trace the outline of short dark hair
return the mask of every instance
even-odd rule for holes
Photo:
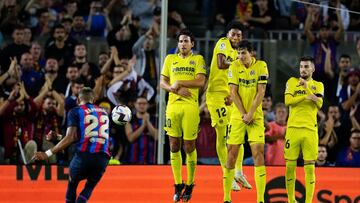
[[[72,63],[68,65],[67,69],[72,68],[77,68],[79,71],[79,67],[74,63]]]
[[[21,24],[16,24],[14,27],[13,32],[16,30],[24,30],[25,28],[25,26]]]
[[[339,60],[342,58],[348,58],[351,62],[351,58],[350,55],[346,54],[342,54],[339,58]]]
[[[354,128],[352,128],[351,131],[351,135],[355,133],[360,133],[360,129]]]
[[[248,49],[246,50],[250,52],[254,51],[254,50],[253,46],[251,42],[247,40],[244,40],[240,42],[238,48],[239,50],[244,49]]]
[[[195,38],[193,34],[190,30],[186,29],[182,29],[177,36],[177,40],[179,41],[179,38],[181,35],[185,35],[190,37],[191,42],[195,42]]]
[[[61,29],[65,30],[65,28],[62,24],[58,24],[54,26],[52,30],[52,36],[54,34],[56,29]]]
[[[300,58],[300,62],[303,61],[309,61],[313,63],[314,65],[314,58],[310,56],[303,56]]]
[[[44,13],[49,13],[49,10],[44,8],[39,8],[41,9],[37,9],[36,14],[35,13],[36,17],[42,17],[40,16]]]
[[[100,51],[100,54],[99,52],[98,56],[103,55],[108,55],[109,57],[109,52],[104,51]]]
[[[235,21],[231,21],[226,27],[226,33],[227,33],[232,29],[237,29],[241,31],[242,31],[244,27],[243,26],[239,21],[233,20]]]
[[[77,46],[85,46],[85,48],[87,48],[85,44],[81,42],[79,42],[75,44],[74,48]]]
[[[82,13],[80,11],[77,11],[73,14],[73,18],[78,17],[83,17]]]
[[[78,78],[74,81],[73,81],[72,85],[78,84],[82,85],[80,84],[85,84],[84,80],[80,77]]]
[[[327,152],[328,150],[327,146],[323,144],[319,144],[318,147],[324,147],[326,150]]]

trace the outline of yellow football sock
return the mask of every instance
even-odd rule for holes
[[[287,194],[288,198],[288,202],[291,203],[295,202],[295,190],[296,172],[296,166],[297,164],[295,160],[290,160],[292,161],[287,160],[286,163],[286,171],[285,178]]]
[[[215,126],[216,136],[216,149],[217,153],[223,172],[224,173],[227,157],[227,156],[226,137],[227,126],[221,126],[217,125]]]
[[[182,157],[180,149],[178,152],[170,152],[171,166],[172,169],[175,182],[175,184],[181,184],[182,182],[182,173],[181,175],[182,169]]]
[[[315,165],[313,164],[305,164],[304,166],[305,176],[306,194],[306,198],[305,203],[310,203],[312,202],[315,186]]]
[[[265,166],[255,166],[254,168],[255,174],[254,172],[256,186],[257,192],[257,203],[262,202],[264,203],[264,197],[266,182],[266,170]]]
[[[244,149],[243,145],[240,145],[239,151],[235,166],[236,176],[238,176],[242,174],[242,168],[244,153]]]
[[[191,153],[187,153],[186,155],[186,159],[187,177],[187,185],[190,185],[194,183],[195,174],[197,161],[197,152],[195,148]]]
[[[223,183],[224,195],[224,201],[231,201],[231,188],[235,173],[235,169],[229,169],[225,168],[224,171]]]

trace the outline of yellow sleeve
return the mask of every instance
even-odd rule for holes
[[[236,61],[232,63],[231,64],[229,68],[228,75],[228,83],[231,84],[237,85],[239,84],[237,70],[236,72],[236,68],[239,63],[240,62]]]
[[[324,87],[323,83],[319,82],[317,84],[315,95],[318,97],[322,97],[323,99],[324,95]]]
[[[222,54],[226,56],[227,58],[228,53],[228,49],[229,51],[231,47],[229,46],[231,46],[226,40],[228,39],[221,38],[216,44],[215,48],[214,49],[214,53],[216,56],[217,58],[217,54]]]
[[[293,85],[295,80],[294,79],[296,78],[291,78],[287,81],[285,90],[285,94],[284,92],[285,96],[286,94],[290,94],[290,95],[294,96],[294,85]]]
[[[198,57],[196,69],[195,72],[196,70],[196,75],[199,74],[205,74],[206,76],[207,71],[206,73],[206,68],[205,61],[202,55],[198,55]]]
[[[164,61],[163,68],[161,74],[162,75],[167,76],[165,77],[170,77],[171,58],[169,54],[168,57],[167,55]]]
[[[317,96],[319,100],[316,103],[316,104],[319,110],[322,107],[323,103],[324,91],[324,87],[323,83],[319,82],[318,81],[315,95]]]
[[[259,69],[258,81],[258,84],[267,84],[267,81],[269,77],[268,70],[266,62],[262,61],[261,65],[260,63],[259,66],[260,71]]]
[[[301,102],[305,99],[306,99],[307,95],[305,95],[294,97],[295,93],[294,87],[296,87],[297,81],[295,78],[291,78],[287,81],[286,86],[285,93],[285,104],[286,106],[295,105]]]

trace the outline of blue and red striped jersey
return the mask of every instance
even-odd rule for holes
[[[141,134],[136,141],[133,142],[128,145],[128,149],[126,158],[126,162],[133,164],[155,164],[155,153],[154,155],[155,149],[154,140],[149,133],[149,132],[146,128]],[[130,122],[133,131],[135,131],[140,128],[143,122],[144,122],[142,118],[137,118],[136,114],[132,116],[132,120]],[[149,119],[153,124],[154,125],[155,124],[155,120],[153,117]]]
[[[100,107],[89,103],[76,107],[70,110],[68,114],[68,118],[67,127],[74,126],[78,128],[78,142],[76,143],[76,147],[77,151],[82,152],[97,153],[104,152],[110,156],[109,147],[109,117],[106,111]]]

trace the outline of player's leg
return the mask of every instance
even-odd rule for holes
[[[224,100],[216,100],[221,97],[208,96],[207,94],[207,103],[211,118],[212,124],[216,132],[216,150],[218,157],[220,163],[222,168],[223,173],[224,175],[227,156],[227,154],[226,137],[228,132],[228,125],[230,118],[231,106],[226,106],[224,102]],[[234,180],[232,184],[232,190],[236,191],[240,191],[242,189],[238,185],[235,180]]]
[[[266,170],[264,158],[264,144],[262,143],[254,142],[250,142],[250,145],[254,162],[254,176],[257,193],[257,202],[260,203],[264,203],[264,196],[266,184]]]
[[[195,176],[197,161],[197,152],[195,146],[195,140],[184,140],[184,150],[186,154],[186,163],[187,175],[187,179],[185,189],[182,195],[182,201],[185,202],[189,201],[191,198],[195,180]]]
[[[71,161],[69,167],[69,177],[67,189],[66,194],[66,203],[75,203],[76,199],[76,191],[79,183],[82,178],[81,176],[82,172],[82,165],[84,164],[79,155],[75,155]]]
[[[195,145],[199,127],[200,119],[199,113],[199,109],[197,105],[182,105],[185,110],[183,116],[182,125],[184,144],[184,150],[186,154],[187,179],[185,189],[182,195],[182,201],[185,202],[189,201],[191,198],[195,180],[195,174],[197,162],[197,153]]]
[[[173,137],[169,136],[170,150],[170,161],[174,179],[175,183],[174,185],[175,189],[173,200],[176,202],[180,201],[182,193],[183,188],[184,190],[184,185],[182,179],[182,164],[181,145],[181,137]]]
[[[222,126],[217,124],[214,128],[215,128],[216,134],[216,150],[221,166],[223,171],[224,171],[226,163],[227,154],[226,141],[226,136],[227,126],[222,125]]]
[[[169,136],[170,152],[170,161],[174,179],[175,185],[174,183],[175,190],[173,198],[174,202],[180,201],[182,192],[184,185],[182,181],[182,175],[181,173],[182,169],[182,162],[181,147],[182,133],[180,128],[181,118],[182,113],[180,109],[175,109],[180,107],[178,106],[168,106],[166,112],[166,127],[164,128]]]
[[[244,138],[245,134],[245,124],[238,120],[235,119],[230,121],[230,128],[228,136],[227,145],[228,143],[228,153],[226,167],[224,173],[223,183],[224,195],[224,202],[229,201],[227,202],[231,202],[231,189],[232,183],[234,179],[235,173],[235,165],[239,151],[240,145],[241,145],[245,142]]]
[[[211,124],[214,128],[216,132],[216,150],[223,172],[224,172],[226,162],[227,154],[226,141],[227,131],[227,127],[229,123],[230,116],[230,112],[229,107],[226,106],[223,99],[221,99],[222,97],[218,95],[213,95],[208,93],[206,96],[207,96],[206,101],[211,118]]]
[[[238,157],[236,161],[235,170],[235,178],[236,182],[237,182],[242,185],[242,187],[246,188],[247,189],[252,189],[252,188],[251,184],[247,181],[245,174],[244,174],[242,169],[242,165],[244,154],[244,147],[242,144],[239,149]]]
[[[285,177],[286,189],[289,203],[293,203],[296,202],[295,195],[296,172],[297,159],[299,155],[300,149],[300,144],[301,138],[299,138],[299,133],[298,128],[293,128],[289,127],[286,132],[285,139],[284,153],[286,162],[286,170]]]
[[[264,133],[265,129],[264,128],[263,121],[259,122],[255,121],[252,125],[248,125],[247,127],[248,137],[248,141],[249,141],[252,153],[252,156],[254,160],[254,177],[256,186],[257,194],[257,202],[260,203],[264,203],[264,196],[266,184],[266,172],[264,154],[264,148],[265,138]]]
[[[240,145],[238,144],[228,144],[228,153],[226,166],[224,172],[223,184],[224,194],[224,201],[231,201],[231,193],[232,185],[234,180],[235,172],[235,165],[238,154],[239,149]]]
[[[317,158],[318,154],[318,141],[317,130],[314,130],[304,129],[304,133],[305,137],[303,140],[302,145],[302,149],[304,161],[305,180],[306,192],[306,198],[305,203],[311,203],[313,199],[314,192],[316,179],[315,174],[315,162]]]
[[[86,184],[85,184],[84,188],[80,193],[78,197],[76,202],[79,203],[84,203],[88,201],[95,187],[100,180],[104,173],[109,161],[109,158],[104,154],[91,154],[86,157],[86,158],[89,163],[87,167],[92,169],[89,173]]]

